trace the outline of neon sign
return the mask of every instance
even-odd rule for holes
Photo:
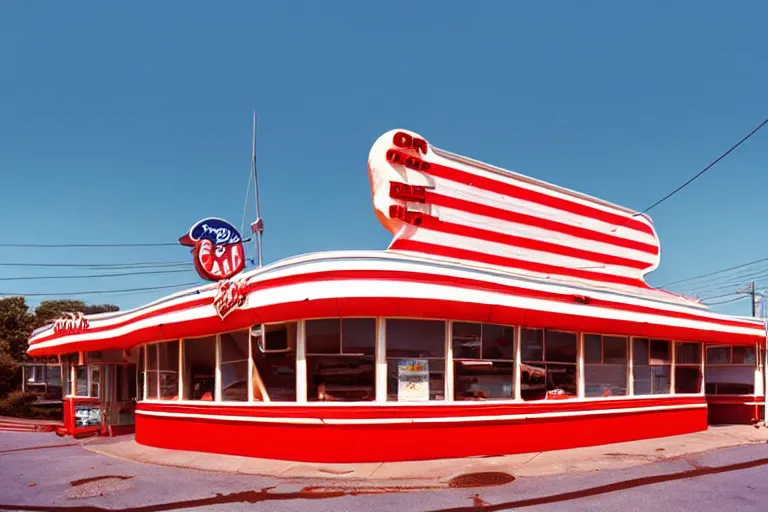
[[[234,226],[225,220],[217,218],[208,218],[199,221],[191,227],[188,233],[179,239],[180,243],[185,246],[193,247],[194,263],[198,273],[204,280],[217,281],[228,279],[241,271],[245,268],[245,262],[242,236]]]
[[[222,321],[230,313],[244,304],[247,293],[247,289],[245,283],[241,281],[229,280],[219,282],[216,294],[213,301],[213,305]]]

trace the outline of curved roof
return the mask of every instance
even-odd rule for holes
[[[457,261],[393,251],[342,251],[310,254],[286,259],[238,276],[245,298],[243,303],[222,320],[214,304],[219,285],[209,284],[174,294],[136,309],[88,316],[88,327],[73,333],[56,332],[52,325],[36,330],[30,341],[29,355],[39,356],[78,351],[122,349],[149,342],[204,336],[248,327],[255,324],[313,318],[355,316],[391,316],[479,321],[607,334],[630,335],[718,343],[751,344],[765,339],[765,328],[760,320],[717,314],[687,300],[653,289],[631,292],[591,286],[573,281],[541,278],[471,266]]]

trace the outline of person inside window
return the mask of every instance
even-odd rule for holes
[[[314,379],[314,383],[316,387],[317,391],[317,397],[319,401],[334,401],[338,399],[328,393],[326,385],[324,381],[320,375],[315,375]]]

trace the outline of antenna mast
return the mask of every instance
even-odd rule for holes
[[[254,109],[253,114],[253,133],[252,156],[251,164],[254,180],[254,189],[256,213],[256,221],[251,224],[251,232],[255,235],[256,243],[258,267],[262,267],[262,237],[264,228],[262,219],[260,213],[259,190],[256,160],[256,132],[257,121],[256,112]]]

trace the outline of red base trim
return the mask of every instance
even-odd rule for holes
[[[141,444],[158,447],[307,462],[343,463],[404,461],[522,453],[563,449],[674,435],[707,430],[707,413],[704,396],[660,399],[610,400],[595,402],[542,402],[526,404],[495,404],[472,406],[352,406],[348,407],[266,406],[194,406],[175,404],[139,404],[136,417],[136,440]],[[363,424],[336,424],[328,423],[302,424],[278,422],[277,418],[292,419],[362,419],[372,422]],[[375,423],[375,419],[438,418],[458,418],[455,422],[391,424]],[[693,407],[601,414],[601,410],[661,407],[666,406],[691,406]],[[272,419],[276,422],[250,422],[215,418],[224,415]],[[176,414],[202,414],[208,418],[151,416],[140,411]],[[535,414],[585,412],[579,416],[536,417]],[[488,416],[509,415],[533,415],[500,421],[488,420]],[[459,421],[457,420],[483,416],[484,421]]]
[[[760,396],[730,395],[707,395],[708,409],[708,422],[713,425],[722,424],[753,424],[764,418],[764,397]]]

